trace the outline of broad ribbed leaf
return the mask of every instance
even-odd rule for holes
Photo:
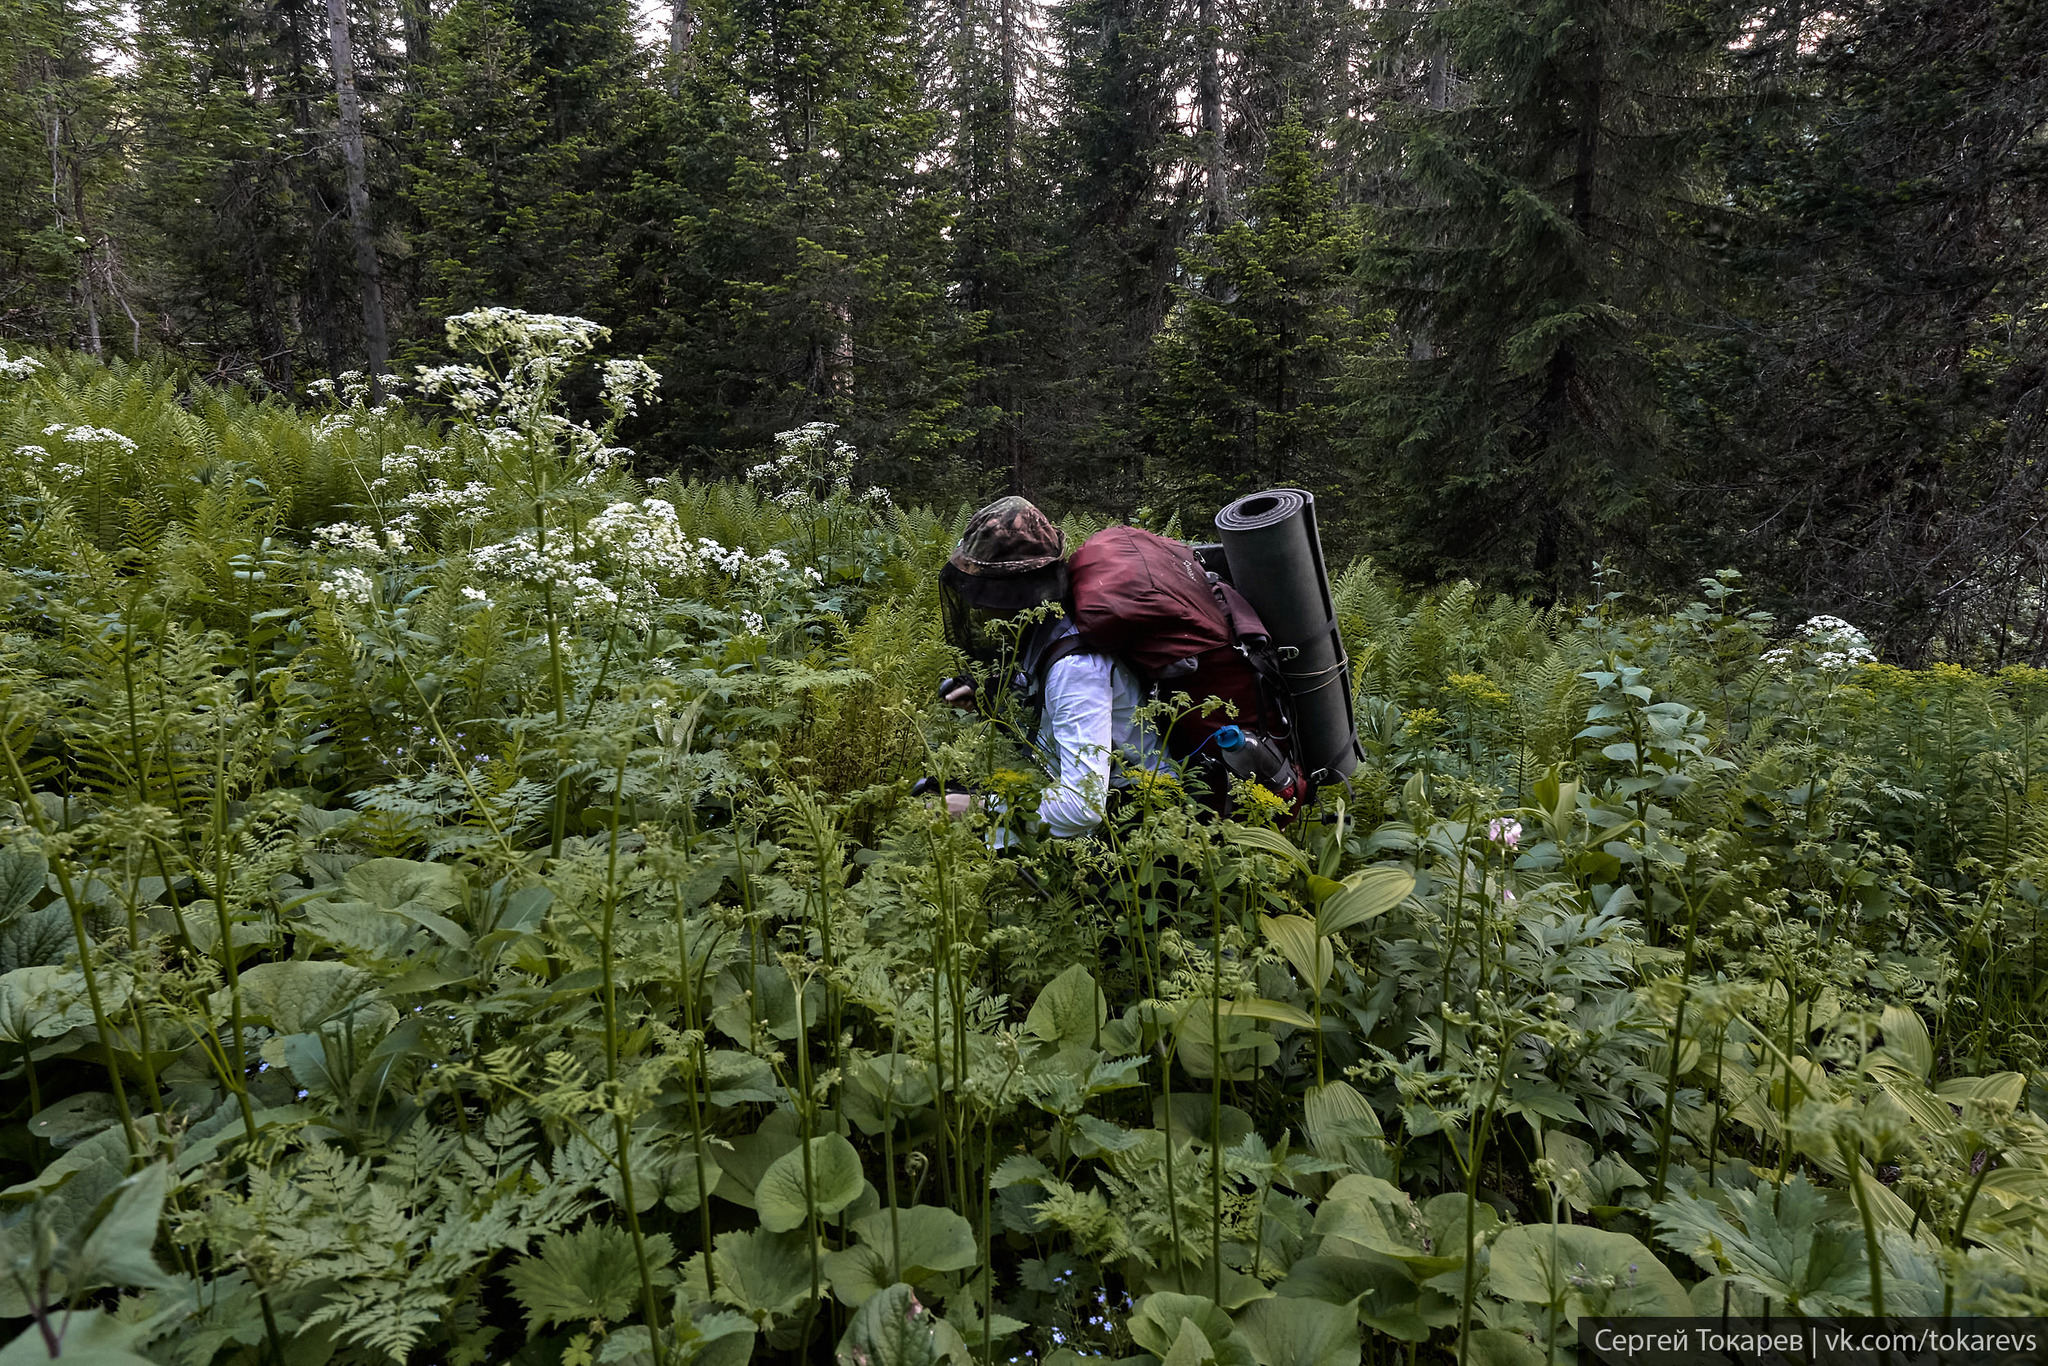
[[[1107,1019],[1107,1004],[1095,980],[1081,964],[1074,964],[1061,973],[1040,992],[1027,1017],[1025,1029],[1034,1036],[1049,1043],[1079,1046],[1094,1044],[1101,1026]]]
[[[529,1332],[557,1324],[584,1324],[590,1321],[620,1322],[637,1309],[642,1288],[632,1238],[626,1230],[592,1220],[576,1231],[544,1237],[536,1255],[521,1258],[504,1273],[515,1297],[525,1310]],[[651,1269],[665,1273],[674,1254],[667,1235],[655,1234],[643,1239]]]
[[[1294,969],[1303,986],[1313,995],[1319,995],[1334,970],[1334,952],[1328,940],[1319,933],[1315,922],[1304,915],[1261,917],[1261,931]]]
[[[1397,906],[1413,892],[1416,875],[1408,868],[1388,864],[1366,868],[1344,879],[1344,888],[1324,901],[1317,911],[1316,926],[1320,935],[1333,935],[1384,914]]]
[[[1254,1302],[1238,1313],[1235,1327],[1259,1366],[1357,1366],[1361,1359],[1356,1310],[1350,1305],[1333,1305],[1317,1300],[1273,1298]]]
[[[919,1302],[910,1287],[899,1283],[869,1297],[853,1317],[834,1352],[839,1366],[935,1366],[942,1354],[935,1333],[937,1318]]]
[[[812,1208],[821,1220],[837,1213],[859,1196],[864,1182],[857,1152],[844,1137],[829,1133],[809,1141],[809,1194],[806,1189],[805,1150],[802,1146],[777,1158],[768,1168],[755,1192],[755,1204],[763,1227],[774,1233],[792,1230],[803,1224]]]
[[[159,1161],[123,1181],[112,1206],[87,1237],[70,1269],[70,1293],[101,1287],[171,1287],[179,1282],[157,1265],[151,1250],[156,1240],[163,1202],[172,1186],[170,1167]]]
[[[1588,1313],[1606,1317],[1691,1316],[1691,1303],[1683,1287],[1649,1248],[1630,1235],[1578,1225],[1532,1225],[1509,1227],[1492,1245],[1487,1289],[1503,1298],[1562,1308],[1572,1320]]]

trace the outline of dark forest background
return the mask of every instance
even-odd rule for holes
[[[1438,0],[1408,9],[1339,0],[693,0],[639,13],[615,0],[0,0],[0,340],[149,358],[288,395],[349,369],[405,371],[443,358],[442,316],[492,303],[596,318],[665,373],[663,397],[628,433],[645,471],[734,476],[799,423],[839,423],[872,481],[941,504],[1017,489],[1055,508],[1181,515],[1192,532],[1228,497],[1277,481],[1314,490],[1334,556],[1362,552],[1419,582],[1464,577],[1553,601],[1611,586],[1675,591],[1726,565],[1772,606],[1848,616],[1899,658],[2003,663],[2047,657],[2048,5],[2020,0],[1716,3],[1711,0]]]

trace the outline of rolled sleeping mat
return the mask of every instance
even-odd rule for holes
[[[1223,508],[1214,519],[1235,586],[1258,613],[1279,652],[1283,674],[1294,705],[1298,753],[1316,780],[1334,780],[1352,774],[1362,757],[1353,715],[1351,677],[1337,622],[1315,516],[1313,494],[1297,489],[1274,489],[1248,495]]]

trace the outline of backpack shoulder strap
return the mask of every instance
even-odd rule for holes
[[[1047,689],[1051,671],[1056,664],[1068,658],[1091,650],[1076,632],[1069,632],[1046,647],[1033,662],[1028,675],[1030,682],[1030,719],[1026,738],[1031,747],[1037,747],[1045,710]]]

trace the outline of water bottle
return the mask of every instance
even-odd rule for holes
[[[1225,766],[1237,777],[1257,780],[1275,792],[1281,792],[1294,784],[1295,773],[1286,755],[1271,739],[1255,734],[1248,734],[1236,725],[1226,725],[1215,732],[1215,740]]]

